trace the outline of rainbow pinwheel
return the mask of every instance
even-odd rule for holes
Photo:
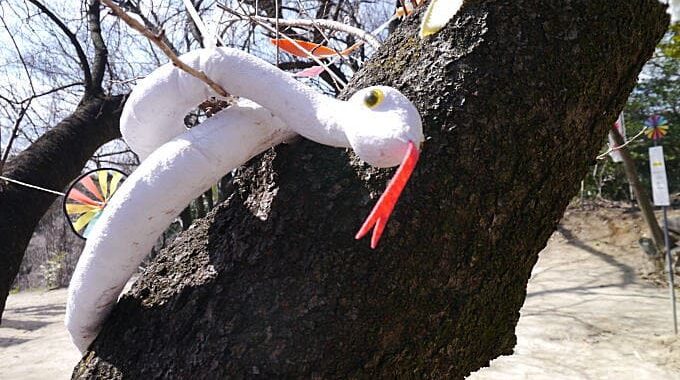
[[[665,136],[668,132],[669,127],[666,118],[659,115],[655,115],[648,118],[645,122],[645,133],[648,138],[654,140],[659,140]]]
[[[117,169],[106,168],[104,169],[97,169],[86,173],[77,178],[66,193],[63,205],[65,213],[74,232],[81,238],[86,239],[102,212],[108,201],[116,191],[121,183],[125,180],[126,175]]]

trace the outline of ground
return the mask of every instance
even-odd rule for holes
[[[0,329],[0,379],[15,380],[24,380],[65,379],[70,378],[71,371],[79,359],[79,353],[71,343],[64,326],[63,321],[65,311],[66,289],[60,289],[46,292],[38,291],[16,293],[9,296],[6,309]]]
[[[622,209],[602,209],[594,211],[570,210],[540,256],[529,283],[527,296],[517,328],[518,341],[514,355],[498,358],[490,366],[473,374],[469,379],[680,379],[680,340],[673,333],[673,322],[668,288],[658,288],[656,275],[644,281],[638,273],[645,262],[636,241],[646,228],[639,216]]]
[[[668,288],[658,287],[659,277],[652,281],[640,277],[639,270],[645,262],[636,242],[646,230],[638,214],[622,208],[611,207],[606,209],[588,210],[572,209],[566,213],[562,223],[540,256],[529,283],[528,294],[517,329],[518,342],[514,355],[498,358],[490,366],[471,375],[469,379],[680,379],[680,339],[674,336]],[[66,291],[62,289],[48,292],[23,292],[9,296],[4,322],[0,328],[0,379],[67,379],[79,358],[78,353],[70,343],[63,325]]]

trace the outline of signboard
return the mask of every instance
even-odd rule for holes
[[[653,198],[655,206],[670,206],[670,199],[665,167],[665,164],[662,146],[649,147],[649,157],[651,176]]]
[[[622,137],[625,144],[626,141],[626,134],[623,111],[617,120],[612,128],[618,131]],[[623,159],[619,150],[612,150],[609,154],[614,162],[622,162]],[[610,134],[609,139],[609,144],[610,150],[618,146],[614,141]]]

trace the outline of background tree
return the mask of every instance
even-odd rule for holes
[[[664,146],[664,152],[669,182],[669,189],[671,193],[680,193],[680,181],[672,179],[680,179],[680,56],[673,56],[668,43],[662,43],[655,55],[645,68],[644,75],[631,95],[625,111],[629,121],[629,125],[634,132],[644,127],[644,121],[652,115],[662,115],[667,118],[670,126],[669,133],[661,142]],[[654,144],[646,138],[633,143],[630,149],[636,161],[643,182],[646,187],[651,189],[651,183],[649,165],[648,148]],[[666,36],[666,40],[675,39],[673,31]],[[676,24],[675,29],[677,30],[680,24]]]
[[[75,372],[73,378],[220,377],[300,377],[329,378],[400,376],[461,378],[499,355],[511,353],[516,341],[514,333],[531,269],[635,83],[636,77],[664,32],[669,20],[657,0],[582,0],[555,2],[536,0],[468,1],[454,21],[435,37],[422,42],[417,36],[419,16],[409,18],[353,79],[343,97],[360,87],[377,83],[395,86],[413,100],[423,116],[427,140],[418,166],[377,252],[350,238],[389,177],[389,171],[367,167],[346,152],[305,141],[273,149],[242,168],[233,176],[234,195],[157,257],[129,294],[123,298]]]
[[[680,177],[680,52],[680,22],[672,26],[658,46],[653,57],[645,66],[641,77],[636,87],[631,94],[624,110],[627,132],[629,139],[644,127],[644,121],[652,115],[661,114],[669,120],[670,132],[663,140],[670,194],[680,193],[680,181],[674,180]],[[598,161],[586,178],[586,189],[589,195],[614,200],[628,200],[631,196],[622,164],[612,162],[607,156],[607,159]],[[626,146],[635,162],[643,188],[651,189],[648,149],[653,143],[644,136]]]
[[[51,189],[62,190],[79,174],[85,164],[101,145],[119,136],[118,123],[119,115],[125,96],[109,94],[102,85],[108,61],[108,50],[102,38],[98,0],[88,1],[85,13],[87,29],[90,33],[92,52],[91,59],[75,34],[53,11],[37,0],[31,0],[24,4],[26,10],[32,14],[38,12],[42,22],[53,26],[53,33],[60,33],[59,41],[69,45],[57,45],[68,53],[63,59],[41,67],[33,67],[33,73],[29,68],[26,57],[20,54],[20,59],[29,80],[37,71],[48,76],[50,71],[67,70],[68,66],[60,66],[71,58],[80,69],[79,82],[74,80],[69,84],[58,86],[46,91],[37,90],[31,81],[31,95],[23,100],[3,95],[4,109],[19,108],[9,140],[14,141],[19,133],[21,124],[25,117],[30,118],[28,109],[35,99],[45,92],[55,92],[79,83],[83,86],[82,94],[72,113],[59,122],[10,160],[6,161],[12,148],[9,142],[4,149],[2,175],[24,182]],[[57,197],[53,194],[29,189],[8,183],[2,183],[0,189],[0,214],[4,220],[0,224],[0,240],[4,246],[0,253],[0,314],[4,309],[5,301],[18,270],[28,243],[40,219]],[[20,48],[15,44],[17,52]]]

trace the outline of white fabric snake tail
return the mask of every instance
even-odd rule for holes
[[[168,64],[159,68],[139,83],[130,96],[121,117],[121,131],[126,142],[143,160],[142,164],[127,178],[105,209],[90,235],[72,278],[67,303],[66,324],[73,342],[83,353],[96,336],[127,281],[150,250],[156,239],[188,203],[230,171],[270,147],[276,145],[298,133],[319,143],[341,147],[352,147],[361,158],[375,166],[386,167],[398,165],[404,156],[424,140],[419,114],[411,103],[395,89],[381,86],[361,90],[346,102],[321,95],[268,63],[243,52],[227,48],[192,51],[181,58],[185,63],[204,72],[231,94],[247,98],[260,104],[244,103],[230,107],[190,130],[184,128],[183,119],[190,110],[213,94],[203,83]]]

